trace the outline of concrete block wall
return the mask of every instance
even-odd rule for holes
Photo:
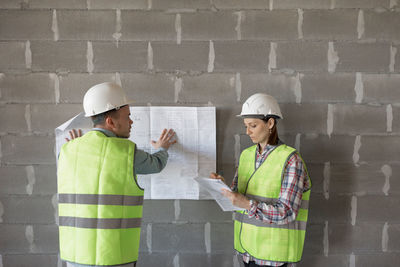
[[[285,118],[278,125],[281,139],[299,150],[307,164],[314,185],[311,198],[310,216],[303,260],[300,266],[347,266],[351,267],[396,266],[400,259],[400,140],[400,4],[398,0],[200,0],[196,1],[174,0],[70,0],[0,0],[0,267],[64,266],[58,256],[56,189],[56,171],[54,151],[54,128],[81,110],[82,96],[91,85],[105,81],[113,81],[122,85],[137,105],[215,105],[217,109],[217,171],[231,181],[240,151],[251,144],[239,119],[235,117],[246,98],[257,91],[274,95],[280,103]],[[222,212],[214,201],[150,200],[145,202],[139,266],[241,266],[233,252],[233,227],[231,214]]]

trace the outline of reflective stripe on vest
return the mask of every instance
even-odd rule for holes
[[[247,253],[258,259],[279,262],[297,262],[301,259],[304,243],[305,233],[307,221],[310,190],[303,193],[299,211],[295,221],[284,225],[265,223],[254,218],[249,218],[245,211],[236,212],[234,217],[235,221],[234,225],[235,229],[235,249],[241,253]],[[245,194],[248,198],[267,203],[272,204],[276,203],[279,197],[284,170],[287,160],[296,150],[285,145],[280,145],[273,150],[257,170],[255,169],[256,157],[256,150],[257,146],[253,146],[243,151],[240,157],[238,173],[238,190],[241,194]]]
[[[106,137],[102,132],[92,131],[83,136],[66,143],[62,148],[59,159],[58,170],[59,229],[60,237],[60,257],[69,262],[93,266],[98,265],[121,265],[137,261],[139,246],[143,199],[143,191],[137,184],[133,171],[135,144],[127,139],[110,137]]]

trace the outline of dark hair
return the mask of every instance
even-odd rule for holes
[[[276,125],[277,125],[277,119],[273,116],[267,116],[262,119],[266,124],[271,117],[274,121],[274,125],[271,130],[271,132],[268,139],[268,144],[271,145],[277,145],[279,140],[278,133]]]
[[[93,116],[91,116],[92,121],[94,126],[98,125],[102,125],[104,124],[107,117],[109,117],[118,118],[119,114],[117,113],[117,109],[113,109]]]

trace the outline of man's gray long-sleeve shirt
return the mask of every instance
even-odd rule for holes
[[[151,154],[139,149],[135,145],[134,166],[134,174],[145,174],[158,173],[164,168],[167,163],[168,157],[168,153],[166,149],[162,148],[156,153]],[[93,130],[99,131],[103,133],[109,137],[117,137],[113,132],[105,129],[99,128],[93,128]]]

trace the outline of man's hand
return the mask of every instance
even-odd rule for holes
[[[211,172],[209,177],[213,179],[218,179],[224,182],[225,182],[224,177],[223,177],[220,175],[216,173],[212,172]]]
[[[73,129],[69,131],[70,137],[72,139],[66,138],[64,139],[68,142],[72,140],[82,136],[82,130],[80,129],[78,129],[78,131],[75,129]]]
[[[239,193],[235,192],[231,192],[225,189],[221,189],[221,193],[226,197],[230,199],[233,205],[248,210],[250,209],[250,200],[243,195]]]
[[[156,141],[152,140],[151,143],[154,148],[156,148],[156,149],[161,147],[167,150],[171,145],[176,143],[177,142],[174,138],[173,140],[171,139],[175,136],[175,132],[171,129],[170,128],[167,132],[167,129],[164,129],[161,134],[158,140],[159,141]]]

